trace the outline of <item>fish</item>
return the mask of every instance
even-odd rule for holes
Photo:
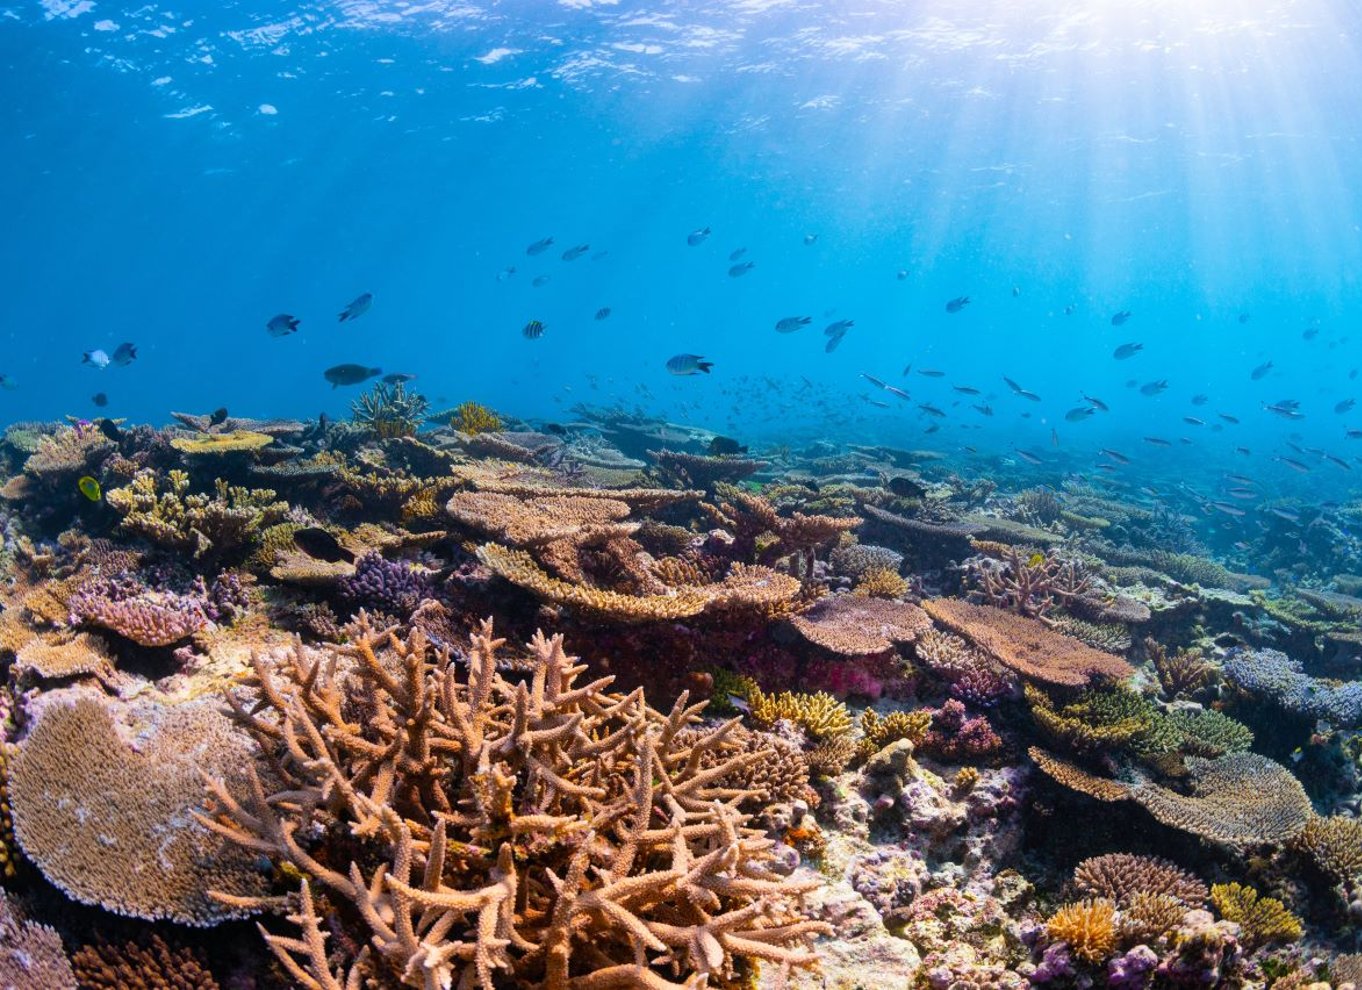
[[[1080,393],[1083,400],[1089,403],[1096,409],[1103,412],[1109,412],[1109,406],[1102,401],[1085,393]]]
[[[1356,403],[1354,399],[1350,398],[1336,403],[1333,410],[1337,414],[1344,414],[1353,409]]]
[[[1236,425],[1240,423],[1240,419],[1230,414],[1221,412],[1216,415],[1226,422]]]
[[[110,363],[110,358],[108,354],[101,349],[83,352],[82,364],[89,364],[101,371],[106,369]]]
[[[1157,381],[1146,383],[1140,387],[1140,393],[1145,396],[1152,396],[1160,394],[1168,388],[1167,380],[1157,380]]]
[[[1227,494],[1231,497],[1242,500],[1251,500],[1258,498],[1258,493],[1249,489],[1241,488],[1228,489]]]
[[[1240,446],[1235,448],[1235,453],[1240,454],[1244,456],[1251,456],[1252,453],[1250,449],[1246,447]]]
[[[728,270],[728,276],[734,278],[743,276],[755,267],[755,262],[742,262],[731,266]]]
[[[938,418],[945,417],[946,413],[936,406],[926,403],[920,403],[917,407],[927,414]]]
[[[909,271],[905,269],[901,269],[896,272],[896,279],[900,281],[906,280],[909,276]]]
[[[1275,404],[1264,404],[1263,409],[1270,412],[1287,419],[1296,420],[1303,419],[1305,415],[1298,411],[1295,407],[1279,403]]]
[[[981,394],[981,391],[977,388],[970,386],[953,385],[952,389],[959,393],[972,396]]]
[[[860,376],[864,378],[872,384],[882,389],[887,387],[886,383],[882,380],[865,372],[859,372]]]
[[[957,313],[970,303],[970,298],[965,295],[960,297],[956,297],[950,300],[945,304],[945,308],[948,313]]]
[[[1302,338],[1307,341],[1315,339],[1318,335],[1320,331],[1319,326],[1312,326],[1303,331]]]
[[[1284,464],[1293,470],[1299,473],[1308,473],[1312,470],[1310,467],[1297,460],[1278,455],[1274,459]]]
[[[1163,438],[1151,436],[1144,436],[1144,441],[1152,445],[1164,447],[1171,447],[1171,442]]]
[[[1362,429],[1350,429],[1345,432],[1345,437],[1349,439],[1362,439]]]
[[[945,372],[934,369],[921,369],[917,372],[922,376],[932,378],[940,378],[945,376]]]
[[[368,312],[372,305],[373,299],[372,293],[365,292],[350,302],[338,316],[339,322],[345,322],[354,320]]]
[[[602,321],[608,319],[612,312],[611,307],[602,307],[595,312],[594,319],[597,321]]]
[[[292,538],[295,545],[304,553],[312,558],[332,563],[344,562],[353,563],[355,559],[355,554],[340,544],[335,535],[320,527],[305,527],[294,532]]]
[[[531,283],[532,287],[538,288],[547,285],[551,280],[553,276],[546,274],[541,274],[533,279]]]
[[[92,477],[87,475],[81,477],[77,483],[77,487],[81,494],[92,502],[99,502],[102,496],[101,488],[98,481]]]
[[[728,259],[731,262],[736,262],[745,255],[748,249],[745,247],[740,247],[730,252]]]
[[[901,375],[905,377],[910,373],[912,368],[912,363],[908,363],[904,368]]]
[[[1104,448],[1099,450],[1099,454],[1103,455],[1120,464],[1129,464],[1130,460],[1127,456],[1117,451],[1110,449]]]
[[[1197,394],[1192,397],[1191,402],[1194,406],[1200,406],[1204,405],[1209,401],[1209,397],[1204,394]]]
[[[1249,313],[1245,312],[1238,313],[1237,319],[1238,323],[1242,325],[1248,323],[1251,317]]]
[[[892,385],[885,384],[883,387],[885,391],[887,391],[899,397],[904,400],[910,400],[910,396],[908,392]]]
[[[411,373],[390,373],[383,376],[381,380],[386,384],[393,385],[404,384],[415,380],[419,376]]]
[[[1332,462],[1343,469],[1351,471],[1352,469],[1350,465],[1343,459],[1331,454],[1325,453],[1324,458]]]
[[[331,383],[333,387],[356,385],[382,374],[381,368],[375,367],[369,367],[352,363],[343,363],[327,369],[323,374],[324,379]]]
[[[546,329],[545,325],[539,320],[533,319],[528,322],[522,329],[522,335],[527,339],[533,340],[541,338],[544,334]]]
[[[704,360],[703,356],[686,353],[681,353],[669,358],[666,363],[666,368],[672,375],[685,376],[701,373],[709,374],[714,362]]]
[[[564,262],[569,262],[575,260],[590,251],[590,244],[578,244],[568,249],[562,253],[561,258]]]
[[[883,408],[885,409],[890,408],[889,404],[882,401],[866,397],[866,401],[870,404],[879,408]]]
[[[114,442],[120,442],[123,438],[123,433],[113,421],[107,418],[102,418],[96,422],[96,426],[102,435]]]
[[[748,452],[748,447],[740,444],[734,439],[728,437],[716,435],[711,440],[707,449],[709,454],[713,456],[727,456],[744,454]]]
[[[1052,427],[1050,435],[1051,444],[1055,447],[1060,447],[1060,439],[1057,430]]]
[[[912,479],[905,476],[897,476],[892,478],[887,482],[886,486],[891,493],[900,498],[921,498],[927,494],[927,489]]]
[[[513,266],[509,266],[497,273],[496,278],[498,282],[504,281],[508,278],[512,277],[517,273],[517,269]]]
[[[1232,474],[1226,473],[1225,479],[1241,485],[1248,486],[1257,485],[1254,480],[1245,476],[1237,474]]]
[[[1276,507],[1270,507],[1267,511],[1287,521],[1298,524],[1301,517],[1297,512]]]
[[[1143,349],[1143,344],[1131,342],[1122,344],[1115,348],[1113,352],[1113,357],[1117,360],[1124,360],[1130,358]]]
[[[208,422],[211,427],[219,426],[227,420],[229,413],[226,407],[218,407],[210,416]]]
[[[281,313],[271,318],[266,325],[267,331],[271,337],[281,337],[297,331],[301,321],[287,313]]]
[[[808,316],[794,316],[783,318],[777,321],[774,328],[781,333],[791,333],[811,323],[812,318]]]
[[[978,405],[976,404],[971,407],[982,415],[988,417],[993,417],[993,411],[989,404]]]
[[[843,319],[829,324],[825,327],[823,333],[828,336],[836,336],[845,334],[850,329],[854,327],[854,321]],[[907,375],[907,370],[903,373]]]
[[[130,342],[124,342],[117,347],[111,358],[111,363],[115,366],[123,367],[129,365],[137,356],[137,350],[136,345]]]
[[[1110,324],[1113,326],[1122,326],[1130,319],[1132,315],[1131,311],[1122,310],[1117,312],[1110,317]]]
[[[1184,416],[1183,421],[1189,425],[1200,426],[1206,425],[1204,421],[1198,418],[1190,416]]]
[[[528,255],[533,256],[541,254],[554,244],[554,239],[552,236],[543,238],[532,243],[526,247],[525,252]]]
[[[109,401],[107,395],[102,392],[98,392],[91,397],[91,401],[96,407],[103,408],[107,406]]]
[[[846,335],[845,332],[830,336],[825,345],[825,353],[831,353],[836,350]]]
[[[1076,310],[1076,304],[1066,304],[1063,309],[1063,314],[1066,316],[1071,316]]]
[[[803,244],[806,246],[810,246],[817,242],[818,236],[817,234],[806,234],[803,238]]]
[[[1069,422],[1081,422],[1094,415],[1095,409],[1090,406],[1082,406],[1071,409],[1065,413],[1065,420]]]
[[[1270,372],[1273,367],[1273,361],[1268,361],[1252,369],[1250,374],[1251,380],[1261,380]]]
[[[1029,451],[1021,449],[1016,449],[1016,454],[1025,461],[1033,465],[1040,465],[1044,463],[1043,459],[1037,455]]]
[[[1208,504],[1213,508],[1227,515],[1239,517],[1246,515],[1245,510],[1231,504],[1217,501],[1213,501]]]
[[[1011,293],[1014,298],[1019,297],[1021,293],[1021,288],[1017,285],[1013,285],[1011,289]]]
[[[700,245],[707,239],[711,232],[711,228],[707,226],[692,231],[687,236],[687,244],[692,247]]]
[[[1042,401],[1040,395],[1025,389],[1018,389],[1014,392],[1017,396],[1022,397],[1031,401],[1038,402]]]

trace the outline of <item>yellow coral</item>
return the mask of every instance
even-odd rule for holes
[[[830,694],[823,692],[808,694],[787,691],[769,695],[757,688],[749,698],[752,719],[760,725],[768,727],[783,719],[798,725],[814,738],[824,740],[847,735],[852,727],[851,715],[846,706]]]
[[[470,400],[461,404],[456,408],[450,424],[455,429],[465,434],[472,435],[500,430],[503,424],[499,416],[489,408]]]
[[[954,790],[959,794],[966,794],[976,786],[981,776],[980,771],[974,766],[964,766],[959,769],[955,775],[952,782]]]
[[[273,438],[266,434],[245,430],[235,430],[223,433],[176,437],[170,442],[174,448],[190,456],[214,455],[255,451],[273,443]]]
[[[1116,911],[1112,902],[1104,899],[1086,899],[1062,906],[1047,923],[1047,935],[1052,941],[1065,942],[1076,956],[1089,963],[1099,964],[1113,952],[1117,944]]]
[[[16,857],[8,785],[11,744],[0,743],[0,875],[6,879],[14,877]]]
[[[857,745],[856,756],[859,760],[867,760],[886,746],[900,739],[908,739],[915,747],[920,744],[931,725],[931,713],[925,709],[910,712],[900,711],[893,712],[887,716],[881,716],[871,707],[862,712],[860,723],[863,736]]]
[[[1303,931],[1301,921],[1278,899],[1261,896],[1252,888],[1236,883],[1212,885],[1211,902],[1223,919],[1239,924],[1241,929],[1241,941],[1251,950],[1270,941],[1294,941],[1302,937]]]
[[[872,568],[864,573],[853,589],[856,596],[894,599],[901,597],[908,591],[909,583],[897,572],[887,568]]]

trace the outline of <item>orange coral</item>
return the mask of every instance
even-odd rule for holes
[[[1062,906],[1047,922],[1046,934],[1051,940],[1065,942],[1076,956],[1089,963],[1098,964],[1112,954],[1116,947],[1117,937],[1115,906],[1109,901],[1100,899],[1090,899]]]

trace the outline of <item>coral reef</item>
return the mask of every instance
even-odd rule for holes
[[[50,927],[24,920],[16,916],[8,894],[0,889],[0,986],[17,990],[77,990],[76,976],[63,950],[60,935]]]
[[[219,984],[192,951],[183,947],[173,949],[156,933],[143,944],[133,941],[122,943],[103,942],[83,947],[73,955],[71,961],[80,986],[89,990],[219,990]]]

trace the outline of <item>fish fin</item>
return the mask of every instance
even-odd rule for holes
[[[708,374],[713,366],[713,362],[698,362],[697,366],[701,372]]]

